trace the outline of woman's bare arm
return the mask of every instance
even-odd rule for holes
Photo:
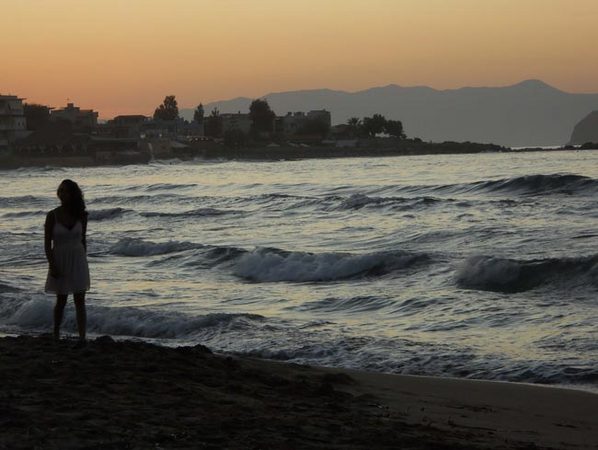
[[[48,261],[51,267],[54,265],[54,259],[52,249],[52,242],[53,230],[55,219],[54,214],[52,211],[47,214],[44,227],[44,244],[45,254]]]
[[[49,263],[51,263],[53,259],[52,248],[52,235],[54,223],[54,216],[52,212],[49,212],[46,217],[44,228],[44,246],[46,257]]]
[[[84,247],[85,251],[87,251],[87,243],[86,239],[87,227],[87,215],[85,215],[82,220],[82,243]]]

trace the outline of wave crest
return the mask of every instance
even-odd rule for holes
[[[453,189],[459,191],[467,191],[504,192],[525,195],[555,194],[577,194],[592,193],[598,191],[598,180],[584,176],[572,174],[536,174],[487,181],[482,181],[465,185],[460,185],[452,186]],[[448,186],[445,188],[452,188]]]
[[[197,184],[191,183],[186,184],[164,183],[157,183],[155,184],[141,186],[141,189],[148,191],[172,190],[193,188],[197,186]]]
[[[589,284],[598,285],[598,255],[574,258],[556,258],[526,261],[488,256],[476,256],[469,258],[461,265],[456,274],[456,280],[458,285],[463,288],[509,293],[513,293],[527,291],[548,283],[563,282],[569,285],[576,284]]]
[[[47,212],[43,210],[29,210],[25,211],[11,212],[3,214],[2,217],[7,218],[19,218],[31,216],[42,215],[46,214]]]
[[[89,210],[89,220],[97,221],[101,221],[111,219],[122,216],[128,213],[132,212],[132,210],[118,207],[115,208],[111,208],[99,210]]]
[[[262,315],[241,313],[214,313],[197,316],[192,316],[175,312],[166,312],[154,311],[143,308],[127,307],[115,308],[95,306],[88,306],[87,310],[88,318],[88,331],[92,333],[149,338],[180,339],[197,337],[207,333],[219,333],[224,329],[228,331],[242,330],[258,326],[265,319]],[[18,327],[22,329],[39,330],[45,330],[50,328],[52,324],[52,313],[53,303],[45,299],[33,299],[28,301],[19,301],[4,305],[0,311],[1,322],[5,325]],[[64,329],[74,332],[76,328],[75,314],[71,308],[65,312]]]
[[[203,245],[189,242],[171,241],[157,243],[136,238],[125,238],[120,240],[110,248],[109,253],[114,255],[134,257],[147,256],[152,256],[178,252],[205,247]]]
[[[380,310],[388,307],[394,305],[394,301],[388,298],[383,298],[372,296],[357,296],[359,297],[343,298],[329,297],[319,300],[307,302],[296,306],[289,307],[288,309],[299,311],[307,311],[331,313],[335,312],[352,313],[360,313]]]
[[[389,206],[394,208],[398,208],[403,210],[408,209],[436,204],[442,201],[453,201],[449,199],[443,199],[443,200],[432,197],[418,197],[414,198],[394,197],[371,197],[360,193],[356,193],[343,200],[338,207],[338,209],[359,209],[372,206],[377,207],[384,207]]]
[[[201,217],[220,216],[230,214],[242,214],[244,211],[234,210],[227,210],[212,208],[201,208],[182,212],[171,213],[167,212],[144,212],[140,213],[141,216],[149,218],[156,217],[168,217],[172,218],[179,217]]]
[[[234,272],[237,276],[253,281],[262,282],[277,282],[281,281],[298,282],[319,282],[384,275],[397,270],[404,269],[429,259],[427,255],[421,254],[412,254],[405,252],[379,252],[361,255],[342,253],[323,253],[317,254],[305,252],[288,252],[270,248],[258,248],[241,256],[235,265]]]
[[[0,206],[5,207],[23,207],[23,205],[36,206],[48,205],[52,203],[52,197],[40,197],[29,195],[23,195],[25,196],[7,197],[0,197]]]
[[[576,193],[583,193],[589,191],[596,191],[598,188],[598,180],[584,176],[569,174],[553,174],[549,175],[530,175],[494,181],[487,181],[480,186],[481,189],[492,191],[503,191],[530,194],[539,194],[552,192],[573,194]]]

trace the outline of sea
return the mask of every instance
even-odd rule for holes
[[[221,160],[167,161],[117,167],[69,168],[27,168],[0,172],[0,334],[39,334],[51,331],[54,297],[43,292],[47,269],[43,246],[43,225],[46,213],[58,205],[56,190],[62,179],[71,178],[82,186],[89,211],[88,254],[92,285],[87,297],[89,335],[141,340],[168,346],[204,344],[214,351],[305,364],[386,372],[598,388],[598,151],[553,151],[549,152],[268,161]],[[76,335],[75,309],[69,299],[63,331]]]

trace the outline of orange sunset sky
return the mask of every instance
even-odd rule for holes
[[[271,92],[325,87],[351,91],[393,83],[403,85],[427,85],[440,89],[467,86],[500,86],[535,77],[568,92],[598,92],[598,0],[0,0],[0,56],[0,93],[21,95],[31,101],[62,107],[68,98],[82,107],[97,109],[103,118],[126,113],[151,114],[166,94],[176,94],[180,107],[192,107],[198,104],[240,96],[257,97]]]

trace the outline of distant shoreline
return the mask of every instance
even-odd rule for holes
[[[30,167],[93,167],[144,164],[154,161],[173,159],[188,160],[200,159],[211,160],[243,160],[266,161],[320,159],[370,157],[424,156],[493,153],[517,153],[596,150],[595,148],[581,148],[559,147],[550,148],[542,147],[508,148],[494,144],[485,144],[465,142],[461,143],[454,142],[432,143],[407,140],[393,143],[389,145],[378,141],[375,145],[346,147],[327,146],[321,145],[317,146],[277,145],[238,148],[214,147],[204,149],[191,147],[184,154],[175,152],[154,159],[144,152],[121,154],[116,151],[111,159],[97,159],[89,155],[59,156],[13,156],[0,158],[0,170],[7,170]]]

